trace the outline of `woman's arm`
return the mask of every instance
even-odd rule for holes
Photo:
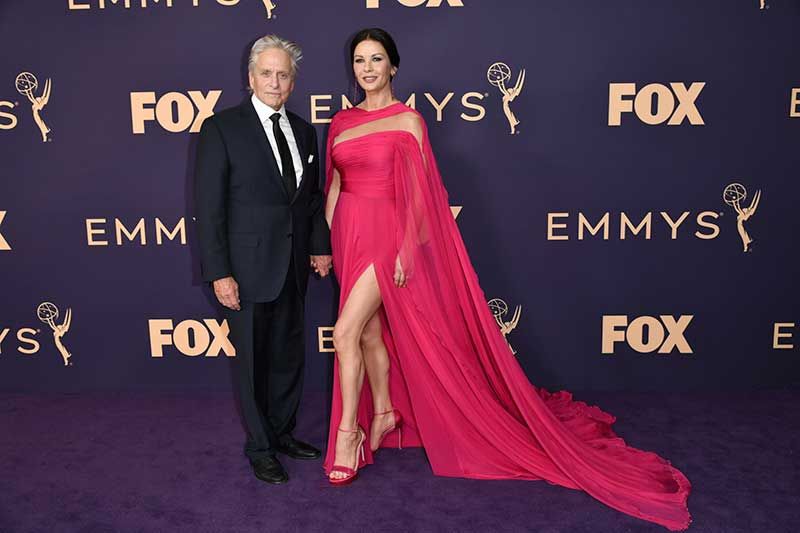
[[[338,170],[334,169],[332,179],[326,200],[325,213],[325,218],[330,229],[333,217],[340,190],[340,176]]]

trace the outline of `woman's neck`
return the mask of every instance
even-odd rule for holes
[[[367,93],[363,102],[358,106],[365,110],[370,111],[389,106],[396,101],[390,89],[387,86],[387,88],[375,93]]]

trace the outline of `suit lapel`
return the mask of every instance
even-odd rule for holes
[[[256,142],[261,148],[266,158],[271,164],[271,177],[287,199],[289,198],[280,170],[263,126],[250,99],[248,97],[242,104],[242,111],[247,127],[251,130]]]

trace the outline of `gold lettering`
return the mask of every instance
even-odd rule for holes
[[[793,88],[791,92],[790,107],[790,117],[795,118],[800,116],[800,88]]]
[[[155,92],[132,92],[130,95],[131,108],[132,130],[134,134],[145,134],[145,121],[151,121],[155,119],[154,109],[145,107],[146,103],[151,105],[156,103],[156,96]]]
[[[163,346],[172,345],[172,338],[170,334],[165,334],[164,331],[173,331],[173,321],[170,319],[150,319],[148,322],[150,337],[151,357],[156,358],[163,357]]]
[[[628,317],[625,315],[604,315],[602,319],[602,354],[614,354],[614,344],[617,342],[625,342],[625,328],[628,322]]]
[[[206,357],[217,357],[221,349],[227,357],[234,357],[236,354],[235,349],[229,339],[229,334],[230,330],[226,319],[220,323],[213,319],[204,319],[203,321],[212,335],[212,340],[206,353]]]
[[[633,235],[637,235],[644,227],[645,233],[645,240],[651,240],[651,227],[652,213],[648,212],[646,216],[641,221],[638,226],[634,227],[625,212],[621,212],[620,237],[621,241],[626,239],[626,228],[630,229]]]
[[[169,92],[162,96],[156,104],[155,113],[157,119],[160,125],[168,131],[175,133],[184,131],[190,127],[194,120],[194,108],[189,97],[177,92]],[[173,103],[177,112],[173,116]]]
[[[334,327],[330,326],[325,327],[318,327],[318,352],[323,353],[329,352],[331,353],[335,352],[333,345],[333,333]]]
[[[486,109],[481,105],[471,102],[470,99],[474,98],[480,100],[484,98],[483,94],[476,92],[467,92],[462,97],[461,102],[464,108],[477,111],[477,115],[468,115],[463,112],[460,115],[463,120],[473,122],[481,121],[486,115]]]
[[[174,329],[172,338],[175,346],[182,354],[192,357],[199,355],[205,352],[209,345],[210,341],[209,332],[203,324],[195,320],[186,320],[179,323]],[[194,344],[192,344],[189,334],[190,329],[193,332]]]
[[[609,240],[609,221],[610,213],[607,211],[594,228],[592,227],[582,212],[578,212],[578,219],[579,223],[578,228],[578,240],[584,240],[584,228],[588,230],[591,235],[596,235],[602,227],[603,231],[603,240]]]
[[[0,232],[0,251],[7,251],[12,249],[8,242]],[[6,215],[7,211],[0,211],[0,223],[1,225]]]
[[[0,130],[10,130],[16,127],[18,123],[17,117],[11,113],[0,111],[0,118],[4,118],[9,121],[6,123],[0,124]],[[4,108],[4,107],[12,109],[14,108],[14,103],[7,101],[0,101],[0,108]]]
[[[667,125],[680,125],[687,117],[691,125],[704,125],[704,121],[697,108],[695,102],[701,91],[705,86],[705,82],[695,82],[687,89],[685,84],[672,82],[670,85],[678,100],[678,106]]]
[[[310,99],[311,113],[311,120],[312,124],[326,124],[332,122],[331,118],[319,118],[319,112],[327,112],[331,110],[330,105],[323,105],[319,102],[332,100],[332,95],[311,95]]]
[[[670,352],[676,347],[680,353],[693,353],[691,348],[684,334],[685,330],[695,315],[683,315],[676,321],[673,316],[667,315],[660,315],[660,318],[668,333],[666,340],[659,349],[659,353],[665,354]]]
[[[773,349],[793,349],[795,344],[783,343],[779,340],[784,338],[793,339],[793,332],[780,331],[785,328],[794,328],[796,323],[774,323],[773,340]]]
[[[718,219],[719,215],[718,213],[711,211],[705,211],[698,214],[697,219],[697,224],[702,227],[712,230],[710,234],[705,234],[695,230],[695,236],[700,239],[708,240],[716,238],[720,233],[720,229],[717,224],[710,222],[706,222],[706,218]]]
[[[106,0],[99,0],[98,5],[99,9],[105,9],[106,7]],[[130,0],[123,0],[125,9],[130,9]],[[115,4],[117,4],[119,0],[110,0],[111,4],[117,5]]]
[[[145,226],[144,218],[141,218],[134,228],[132,232],[129,232],[120,219],[115,218],[116,241],[118,245],[122,245],[122,233],[127,237],[129,241],[133,241],[137,233],[140,235],[140,245],[146,245]]]
[[[443,0],[396,0],[403,6],[413,8],[422,6],[424,3],[429,8],[441,7]],[[380,0],[366,0],[366,8],[371,9],[376,9],[380,7]],[[464,7],[463,0],[446,0],[448,7]]]
[[[609,83],[609,99],[608,126],[621,126],[621,116],[623,112],[629,112],[633,111],[633,100],[624,100],[622,96],[632,96],[636,94],[636,85],[633,83]]]
[[[652,83],[647,85],[640,90],[634,101],[634,106],[636,114],[642,122],[651,125],[660,124],[664,122],[671,116],[675,106],[675,99],[672,92],[664,85]],[[652,112],[652,105],[654,95],[656,98],[656,111],[654,115]]]
[[[79,4],[78,5],[77,0],[68,0],[68,10],[87,10],[91,8],[92,7],[88,4]]]
[[[105,228],[93,228],[94,224],[106,224],[106,218],[99,218],[97,219],[86,219],[87,245],[90,246],[108,246],[108,240],[97,240],[92,236],[97,235],[105,235]]]
[[[560,212],[555,213],[548,213],[547,226],[547,240],[569,240],[569,236],[567,234],[561,235],[556,235],[554,232],[555,229],[567,228],[567,223],[555,223],[555,218],[568,218],[570,213]]]
[[[432,104],[436,111],[437,117],[436,122],[442,122],[443,118],[443,110],[444,108],[452,98],[455,94],[453,92],[449,92],[441,103],[437,102],[431,94],[426,92],[424,94],[427,100]]]
[[[11,328],[4,328],[0,333],[0,354],[2,354],[2,343],[5,338],[9,332]]]
[[[214,114],[214,107],[222,94],[222,90],[212,90],[206,96],[200,91],[188,91],[188,94],[198,110],[190,129],[190,133],[198,133],[205,119]]]
[[[636,351],[642,353],[650,353],[658,349],[663,343],[665,336],[663,325],[656,318],[649,316],[642,316],[633,320],[627,328],[626,337],[628,344]],[[648,338],[646,343],[644,337],[644,328],[646,325],[648,329]]]
[[[17,338],[20,343],[30,345],[30,348],[23,348],[21,345],[17,348],[20,353],[28,355],[38,352],[40,348],[39,342],[33,337],[38,332],[34,329],[30,328],[21,328],[17,333]],[[29,333],[30,337],[24,335]]]
[[[677,221],[673,221],[668,213],[661,211],[660,214],[670,226],[672,230],[671,233],[671,239],[673,240],[677,239],[677,233],[679,226],[683,223],[690,213],[687,211],[682,213],[680,217]]]
[[[168,240],[173,241],[180,232],[180,242],[185,245],[186,243],[185,218],[182,217],[170,233],[158,217],[155,219],[156,231],[156,241],[157,245],[162,245],[162,234],[165,234]]]

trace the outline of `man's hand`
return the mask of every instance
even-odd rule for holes
[[[213,286],[215,294],[219,302],[224,306],[230,309],[238,311],[241,310],[238,285],[234,278],[230,276],[229,277],[218,279],[213,282]]]
[[[318,274],[322,277],[326,277],[329,273],[332,266],[332,256],[328,255],[310,255],[310,265],[314,270]]]

